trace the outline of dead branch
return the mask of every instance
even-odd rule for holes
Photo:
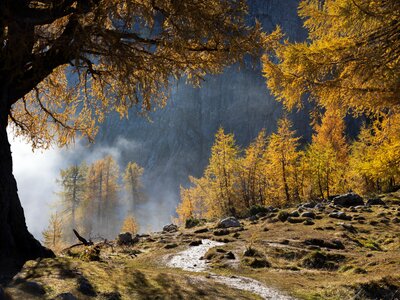
[[[85,238],[83,238],[74,228],[73,231],[75,235],[82,244],[86,246],[90,246],[94,244],[93,243],[90,239],[88,242]]]

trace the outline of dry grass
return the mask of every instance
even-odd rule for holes
[[[205,238],[217,240],[223,238],[230,242],[218,248],[234,252],[236,260],[226,260],[214,250],[209,251],[211,271],[222,275],[238,275],[250,277],[302,299],[369,299],[371,290],[390,291],[400,284],[400,225],[390,221],[399,214],[400,195],[385,195],[384,200],[392,204],[387,208],[374,206],[371,212],[353,212],[349,209],[343,209],[347,214],[354,217],[361,216],[366,220],[343,221],[327,217],[328,212],[318,213],[322,218],[314,220],[315,225],[310,226],[279,221],[271,223],[267,220],[260,220],[256,222],[242,221],[245,230],[239,232],[235,230],[224,236],[216,236],[211,233],[216,224],[205,224],[211,232],[194,234],[198,227],[171,234],[153,234],[131,247],[103,247],[100,255],[101,261],[89,262],[78,258],[83,249],[75,248],[71,256],[27,264],[20,276],[25,280],[38,282],[44,286],[47,294],[39,299],[50,299],[63,292],[71,292],[79,299],[90,299],[78,290],[78,281],[85,277],[99,296],[109,293],[119,293],[122,299],[257,299],[256,296],[229,288],[211,281],[202,273],[195,274],[165,267],[165,259],[174,254],[187,248],[190,241]],[[330,259],[344,257],[335,261],[335,268],[311,268],[303,262],[318,250]],[[266,267],[254,268],[247,264],[243,263],[244,253],[249,247],[257,249],[257,253],[271,264]],[[332,249],[312,246],[305,243],[306,239],[318,239],[326,241],[340,240],[346,249]],[[33,295],[28,295],[16,285],[7,289],[16,299],[35,299]],[[177,247],[168,249],[164,246],[176,243]],[[354,227],[350,230],[344,227],[343,222]],[[380,222],[387,217],[390,222]]]

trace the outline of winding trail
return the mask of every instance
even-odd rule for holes
[[[193,272],[201,272],[207,270],[207,261],[204,259],[200,260],[206,253],[211,248],[224,245],[224,243],[217,242],[205,239],[199,246],[190,247],[186,250],[182,251],[175,255],[167,261],[167,266]],[[240,276],[223,276],[212,273],[208,277],[219,283],[238,289],[251,292],[260,296],[264,299],[289,300],[294,300],[294,298],[290,297],[275,289],[268,287],[256,280]]]

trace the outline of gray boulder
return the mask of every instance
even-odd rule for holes
[[[218,228],[226,228],[237,227],[241,227],[239,220],[234,217],[229,217],[222,220],[218,223]]]
[[[316,216],[314,212],[308,211],[304,212],[301,214],[301,217],[315,219]]]
[[[314,208],[316,204],[317,203],[311,202],[307,202],[309,203],[305,203],[301,205],[305,208]]]
[[[332,212],[330,215],[329,213],[329,217],[338,219],[343,220],[351,220],[352,218],[352,217],[347,215],[343,212]]]
[[[299,217],[300,215],[298,211],[296,210],[290,213],[291,218],[292,217]]]
[[[169,224],[163,227],[163,232],[168,232],[170,233],[178,231],[178,226],[174,224]]]
[[[372,199],[368,199],[367,203],[365,204],[369,206],[376,205],[386,205],[386,204],[382,199],[378,198],[370,198]]]
[[[342,206],[343,207],[348,207],[355,206],[364,205],[364,202],[362,197],[355,193],[350,193],[346,194],[340,195],[334,198],[333,201],[334,205]]]

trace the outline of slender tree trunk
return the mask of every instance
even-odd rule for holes
[[[287,182],[286,173],[285,164],[286,163],[282,162],[282,173],[283,177],[282,177],[284,185],[284,188],[286,200],[286,204],[287,206],[290,202],[290,198],[289,189]]]
[[[17,185],[13,173],[12,159],[10,145],[7,134],[8,114],[10,109],[6,103],[3,91],[0,100],[0,281],[5,281],[17,271],[22,266],[25,261],[42,257],[50,257],[54,256],[53,252],[43,247],[28,231],[25,221],[24,212],[19,199],[17,191]]]

